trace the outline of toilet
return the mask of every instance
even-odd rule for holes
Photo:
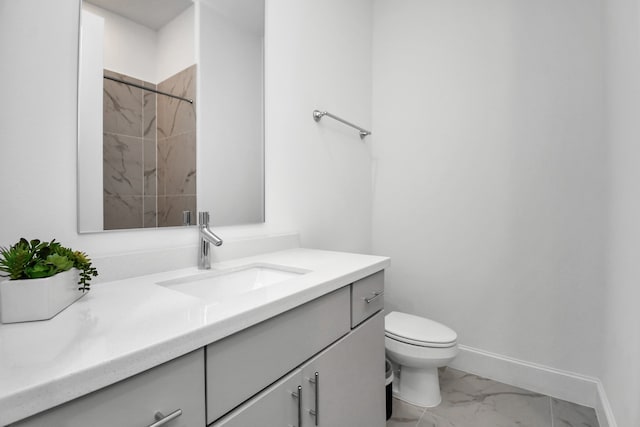
[[[408,403],[423,407],[434,407],[441,403],[440,387],[437,368],[445,366],[458,354],[457,335],[455,331],[437,322],[418,316],[394,311],[389,313],[385,317],[385,347],[387,356],[399,369],[399,374],[394,380],[394,396]]]

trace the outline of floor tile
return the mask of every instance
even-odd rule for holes
[[[433,414],[449,422],[455,427],[511,427],[516,425],[525,427],[551,427],[551,414],[549,397],[452,369],[447,369],[441,377],[441,390],[443,401],[438,407],[428,409],[426,414]]]
[[[451,421],[432,413],[427,411],[423,416],[416,427],[455,427],[458,426]]]
[[[553,398],[552,401],[552,411],[554,427],[599,427],[599,425],[596,414],[594,409],[557,399]]]
[[[425,411],[425,409],[407,403],[394,398],[393,400],[392,417],[387,422],[387,427],[416,427],[418,422]]]
[[[593,409],[525,390],[449,368],[440,375],[442,403],[434,408],[422,408],[394,399],[393,416],[387,423],[387,427],[595,427],[599,427],[596,415]]]

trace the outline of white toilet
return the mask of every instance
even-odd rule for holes
[[[394,387],[394,395],[398,398],[411,404],[423,407],[430,407],[437,406],[441,401],[440,387],[438,376],[438,368],[446,365],[458,354],[457,334],[451,329],[437,322],[421,317],[399,312],[390,312],[385,317],[385,347],[388,358],[400,368],[400,374]]]

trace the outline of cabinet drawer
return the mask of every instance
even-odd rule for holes
[[[350,331],[350,292],[348,286],[324,296],[207,346],[206,352],[207,402],[207,422],[211,423],[278,379]]]
[[[384,307],[384,270],[380,271],[353,283],[351,287],[351,326],[354,327],[380,310]]]
[[[181,415],[166,424],[165,427],[182,427],[205,426],[204,386],[204,351],[201,349],[127,379],[12,425],[22,427],[128,427],[148,426],[156,422],[154,415],[158,412],[168,415],[178,410],[182,411]]]

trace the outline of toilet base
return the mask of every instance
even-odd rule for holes
[[[395,397],[412,405],[423,407],[433,407],[438,406],[441,402],[441,397],[439,380],[437,367],[429,368],[414,368],[403,366],[401,368],[399,381],[397,389],[394,386],[394,393]]]

